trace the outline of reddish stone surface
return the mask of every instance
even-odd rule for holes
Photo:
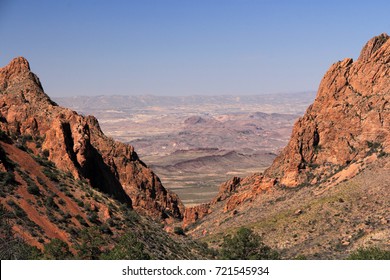
[[[61,170],[72,173],[74,177],[87,179],[93,187],[112,195],[121,201],[127,203],[137,210],[158,219],[172,217],[181,219],[184,211],[184,207],[177,195],[164,188],[159,179],[138,157],[132,146],[118,142],[104,135],[100,128],[97,119],[91,116],[84,117],[71,110],[58,106],[44,93],[43,88],[37,76],[31,72],[27,59],[20,57],[11,61],[9,65],[0,69],[0,129],[11,135],[30,135],[43,138],[42,149],[48,152],[50,160]]]
[[[290,141],[268,169],[262,175],[253,175],[242,179],[234,178],[222,185],[218,194],[209,206],[208,211],[213,211],[213,203],[223,203],[222,212],[235,211],[239,207],[253,201],[255,197],[276,187],[281,188],[292,188],[320,184],[325,187],[331,187],[340,182],[354,177],[368,164],[372,163],[382,154],[390,153],[390,42],[388,34],[382,34],[371,39],[363,48],[359,57],[355,62],[348,58],[333,64],[324,76],[320,84],[316,99],[303,116],[295,123]],[[191,210],[187,209],[187,213],[191,213],[186,221],[193,221],[195,209]]]

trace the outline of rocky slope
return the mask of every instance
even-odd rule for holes
[[[163,187],[158,177],[139,159],[132,146],[119,143],[105,136],[102,132],[96,119],[91,116],[84,117],[75,112],[56,105],[44,92],[38,77],[30,71],[29,64],[26,59],[20,57],[11,61],[9,65],[0,69],[0,129],[14,139],[26,136],[42,140],[40,145],[33,147],[32,151],[37,155],[43,154],[61,170],[72,174],[75,178],[88,180],[91,186],[113,196],[120,201],[124,202],[138,211],[149,215],[155,218],[181,218],[184,207],[177,196]]]
[[[142,259],[146,258],[161,259],[188,259],[207,258],[207,249],[188,238],[167,233],[163,228],[160,223],[146,216],[138,214],[130,208],[128,203],[121,203],[116,199],[92,187],[88,181],[76,179],[71,173],[59,170],[54,164],[42,155],[34,155],[37,146],[42,146],[42,138],[36,137],[22,137],[10,138],[6,133],[2,132],[0,138],[0,259],[96,259],[128,259]]]
[[[350,180],[365,169],[376,164],[379,158],[386,162],[390,151],[390,40],[386,33],[373,38],[364,46],[359,57],[355,62],[349,58],[332,65],[322,80],[314,103],[309,107],[304,115],[295,123],[290,141],[273,163],[263,174],[258,174],[242,179],[237,178],[221,186],[220,193],[215,200],[210,203],[186,210],[184,221],[185,227],[197,221],[192,227],[194,234],[201,232],[210,225],[206,223],[202,225],[202,216],[212,215],[214,221],[229,214],[230,220],[238,213],[242,212],[248,215],[259,216],[256,212],[250,210],[264,196],[268,193],[291,190],[291,192],[307,187],[318,188],[322,191],[339,186],[343,182]],[[371,189],[369,183],[366,189]],[[389,190],[385,190],[385,197]]]

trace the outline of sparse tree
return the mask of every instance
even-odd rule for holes
[[[102,248],[104,245],[104,240],[98,227],[91,227],[83,229],[80,233],[80,240],[78,244],[76,244],[76,248],[78,251],[78,258],[80,259],[95,260],[99,259],[102,252]]]
[[[46,259],[61,260],[71,259],[73,256],[69,249],[69,247],[67,243],[59,239],[55,238],[48,243],[44,245],[44,256]]]
[[[121,236],[118,241],[114,248],[105,254],[101,255],[103,259],[112,260],[128,260],[132,259],[145,260],[151,259],[150,255],[146,252],[144,248],[144,244],[138,240],[135,234],[128,232]]]
[[[241,227],[234,236],[225,236],[223,243],[221,247],[220,254],[221,259],[238,260],[260,260],[275,259],[279,259],[279,254],[274,250],[269,247],[262,242],[262,238],[251,230],[245,227]]]
[[[9,216],[10,214],[0,203],[0,260],[26,260],[41,259],[41,252],[35,247],[28,244],[21,238],[16,236],[12,229],[12,227]]]

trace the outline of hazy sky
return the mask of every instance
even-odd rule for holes
[[[185,95],[252,94],[316,90],[323,75],[331,64],[346,57],[357,58],[362,47],[369,38],[384,32],[390,33],[390,1],[313,1],[221,0],[131,0],[124,1],[108,0],[101,1],[71,0],[0,0],[0,65],[4,67],[13,57],[24,56],[29,60],[33,71],[39,76],[47,93],[51,96],[119,94]]]

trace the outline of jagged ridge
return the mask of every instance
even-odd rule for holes
[[[96,119],[91,116],[84,117],[75,112],[57,105],[44,93],[43,88],[37,76],[31,72],[29,64],[25,58],[20,57],[12,60],[8,66],[0,69],[0,129],[10,135],[30,135],[43,138],[41,150],[48,153],[48,157],[59,169],[72,174],[76,178],[87,178],[92,186],[111,195],[139,211],[147,214],[155,218],[181,218],[184,207],[177,195],[165,189],[156,175],[139,159],[132,146],[117,142],[103,134]]]
[[[217,200],[224,201],[224,212],[233,210],[247,201],[252,201],[260,194],[273,188],[290,188],[313,185],[319,185],[331,187],[358,174],[368,164],[376,160],[378,156],[390,153],[390,42],[388,34],[382,34],[371,39],[363,48],[359,57],[355,63],[350,57],[332,65],[321,81],[315,101],[307,110],[304,116],[295,123],[290,141],[273,163],[263,174],[254,175],[243,179],[235,179],[222,185],[219,193],[216,199],[210,203],[186,210],[184,221],[185,227],[211,212]]]

